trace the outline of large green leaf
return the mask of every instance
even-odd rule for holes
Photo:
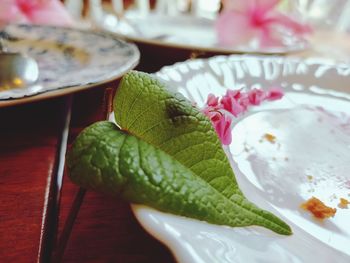
[[[115,120],[122,129],[163,150],[207,182],[235,204],[239,205],[242,209],[252,211],[256,215],[245,219],[252,224],[264,224],[269,228],[279,224],[280,220],[268,213],[259,209],[245,199],[238,186],[233,172],[219,139],[208,118],[204,115],[185,98],[181,94],[173,92],[156,78],[141,72],[133,71],[125,75],[117,91],[114,101]]]
[[[124,77],[117,91],[114,103],[115,118],[122,131],[117,128],[114,124],[106,122],[98,123],[85,130],[77,139],[68,157],[68,166],[72,180],[84,187],[91,188],[111,193],[120,193],[131,202],[147,204],[160,210],[203,220],[213,223],[234,226],[258,225],[266,227],[280,234],[292,234],[289,226],[272,214],[257,207],[246,199],[239,189],[230,165],[217,136],[209,120],[203,115],[184,98],[178,94],[173,94],[156,79],[144,73],[132,72]]]
[[[241,205],[232,202],[189,169],[161,150],[136,137],[123,132],[113,123],[105,121],[93,124],[80,134],[68,156],[68,165],[71,179],[82,187],[96,190],[111,194],[118,194],[131,202],[145,204],[163,211],[207,221],[211,223],[232,226],[244,226],[251,225],[251,219],[256,217],[255,211],[242,209]],[[290,234],[290,230],[287,225],[279,221],[275,225],[268,221],[264,222],[258,219],[255,223],[268,226],[275,231],[282,234]],[[278,220],[272,216],[269,220],[272,222]]]

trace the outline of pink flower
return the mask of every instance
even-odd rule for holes
[[[1,0],[0,5],[0,21],[7,23],[24,23],[43,24],[64,26],[68,26],[73,24],[73,20],[65,9],[62,3],[58,0]]]
[[[234,90],[228,89],[226,92],[226,96],[234,98],[235,100],[239,100],[242,96],[243,95],[240,90]]]
[[[232,141],[231,130],[232,117],[218,110],[214,110],[209,106],[205,107],[202,111],[211,121],[214,128],[221,142],[225,145],[229,145]]]
[[[266,99],[270,101],[281,99],[283,97],[284,93],[282,89],[276,87],[274,88],[270,88],[267,93],[266,95]]]
[[[221,119],[224,114],[220,111],[211,111],[208,115],[213,124],[217,122]]]
[[[243,108],[245,112],[248,108],[250,104],[248,93],[242,93],[242,94],[239,100],[239,101],[240,104]]]
[[[262,90],[258,89],[252,89],[248,94],[249,103],[252,105],[260,105],[262,101],[264,101],[266,97],[266,93]]]
[[[231,125],[234,117],[237,117],[241,114],[247,111],[249,106],[256,106],[261,104],[265,100],[276,100],[282,98],[284,94],[281,88],[272,88],[266,91],[259,89],[252,89],[246,92],[239,90],[227,90],[226,94],[220,99],[213,94],[209,94],[208,96],[206,105],[203,107],[202,112],[204,114],[209,118],[217,134],[221,141],[225,145],[229,145],[232,140],[231,129]]]
[[[228,145],[232,142],[231,125],[232,121],[232,117],[225,115],[227,114],[222,114],[220,115],[216,115],[216,117],[213,123],[213,125],[217,134],[221,141],[223,145]]]
[[[207,105],[213,107],[217,107],[219,103],[219,98],[212,94],[209,94],[207,100]]]
[[[257,36],[261,46],[278,46],[282,44],[281,36],[277,33],[279,28],[289,31],[295,35],[302,36],[308,33],[311,33],[311,28],[308,26],[300,23],[285,15],[284,15],[275,9],[281,0],[223,0],[223,11],[219,16],[216,23],[216,27],[219,43],[226,45],[235,45],[247,42]]]
[[[238,91],[228,90],[225,96],[224,95],[220,101],[222,108],[229,112],[236,117],[246,109],[239,103],[239,99],[241,96],[241,95],[240,91]]]

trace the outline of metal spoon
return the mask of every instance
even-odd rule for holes
[[[32,58],[28,56],[18,53],[12,52],[8,52],[3,43],[3,40],[0,36],[0,91],[5,90],[21,88],[29,86],[33,84],[37,81],[39,74],[39,70],[37,62]]]

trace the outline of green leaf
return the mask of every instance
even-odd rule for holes
[[[161,150],[136,137],[123,132],[113,123],[105,121],[93,124],[80,134],[68,156],[68,164],[71,179],[82,187],[112,194],[119,194],[127,200],[136,203],[140,203],[151,206],[162,211],[199,219],[216,224],[234,226],[246,226],[251,224],[249,218],[256,216],[253,211],[242,209],[240,205],[232,202],[189,169]],[[277,228],[271,225],[277,233],[288,234],[291,232],[285,224]]]
[[[166,86],[157,79],[145,73],[133,71],[125,75],[117,91],[114,101],[114,110],[116,122],[122,129],[163,150],[211,185],[215,189],[226,197],[235,205],[240,206],[242,211],[251,211],[252,215],[244,219],[246,223],[252,225],[260,225],[271,229],[277,232],[282,232],[278,229],[284,228],[285,233],[290,233],[289,227],[279,219],[271,214],[258,208],[246,200],[239,188],[232,169],[218,137],[209,119],[180,94],[171,92]]]
[[[111,123],[104,122],[93,125],[84,131],[77,139],[68,157],[68,166],[72,180],[84,187],[90,188],[114,194],[120,193],[131,202],[142,203],[156,208],[163,211],[195,218],[213,223],[235,226],[260,225],[281,234],[292,234],[289,226],[271,213],[260,209],[246,199],[239,188],[230,165],[219,140],[209,120],[194,107],[183,97],[170,91],[156,79],[145,73],[132,72],[125,75],[117,91],[114,103],[115,118],[122,131]]]

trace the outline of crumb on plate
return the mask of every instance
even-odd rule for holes
[[[325,219],[330,217],[334,217],[335,214],[337,210],[335,209],[337,208],[332,208],[327,206],[321,201],[317,198],[315,197],[313,197],[311,198],[301,205],[301,209],[302,208],[312,213],[315,218],[321,219]]]
[[[273,135],[269,133],[266,133],[264,136],[265,139],[271,143],[275,143],[276,141],[276,136]]]
[[[340,198],[340,203],[339,201],[338,207],[342,209],[347,209],[349,204],[350,204],[350,203],[347,199],[343,198]]]

